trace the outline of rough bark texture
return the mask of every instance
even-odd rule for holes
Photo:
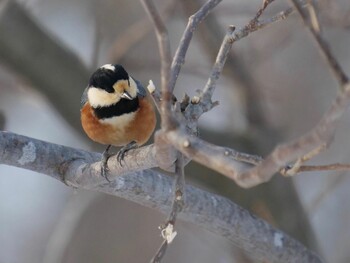
[[[145,170],[116,177],[110,184],[101,177],[99,167],[95,163],[101,158],[100,154],[88,152],[46,142],[7,132],[0,132],[0,163],[31,170],[48,175],[73,187],[95,190],[120,197],[163,212],[168,212],[172,202],[173,178],[152,170]],[[319,257],[307,249],[300,243],[279,230],[275,229],[265,222],[227,199],[187,185],[185,193],[186,202],[183,211],[179,216],[182,219],[200,226],[210,231],[225,237],[237,246],[244,249],[246,253],[259,261],[278,262],[322,262]]]

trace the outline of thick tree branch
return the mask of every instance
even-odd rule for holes
[[[171,205],[172,198],[169,194],[173,184],[173,179],[158,172],[150,170],[139,171],[115,178],[111,183],[106,182],[93,167],[94,163],[100,160],[101,155],[41,141],[7,132],[0,132],[0,164],[5,164],[31,170],[48,175],[62,182],[74,187],[95,190],[120,197],[163,212],[167,214]],[[261,261],[276,262],[322,262],[319,257],[305,248],[304,246],[281,231],[277,230],[227,199],[204,191],[194,187],[187,185],[185,189],[186,202],[182,213],[178,216],[186,221],[191,222],[217,234],[225,237],[253,257]],[[95,184],[100,180],[101,184]]]

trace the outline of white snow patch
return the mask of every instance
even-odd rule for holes
[[[275,233],[274,236],[274,245],[277,247],[282,248],[283,246],[283,234],[279,233]]]
[[[213,202],[215,208],[217,205],[217,201],[216,197],[212,196],[211,198]]]
[[[125,183],[125,179],[123,177],[119,177],[115,182],[116,182],[116,184],[115,188],[118,190],[124,187]]]
[[[24,165],[31,162],[35,161],[36,157],[36,148],[34,143],[32,142],[28,142],[22,149],[22,155],[18,162],[20,165]]]

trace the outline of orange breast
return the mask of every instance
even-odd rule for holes
[[[125,124],[121,127],[115,124],[104,123],[97,119],[89,103],[86,103],[81,110],[81,117],[82,127],[90,139],[102,144],[110,144],[116,146],[124,146],[132,141],[136,141],[138,145],[144,144],[150,137],[156,125],[156,118],[153,106],[147,98],[142,98],[139,102],[140,107],[136,113],[135,117],[129,124]]]
[[[130,141],[136,141],[140,145],[146,143],[152,134],[154,130],[156,123],[156,118],[153,105],[150,101],[148,97],[146,97],[139,100],[139,109],[134,120],[126,127],[125,132]]]

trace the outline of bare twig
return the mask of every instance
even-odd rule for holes
[[[294,142],[278,146],[266,159],[255,167],[247,171],[243,172],[241,164],[233,161],[229,156],[225,155],[226,149],[208,143],[196,137],[188,136],[185,132],[177,130],[167,134],[167,138],[172,145],[188,157],[193,159],[200,163],[221,173],[236,181],[237,184],[243,187],[251,187],[269,180],[274,174],[282,169],[287,164],[293,161],[316,148],[320,145],[330,140],[336,127],[336,123],[345,111],[350,103],[350,84],[348,84],[345,93],[338,95],[331,107],[325,114],[317,126],[308,133],[295,141]]]
[[[216,85],[216,81],[221,73],[226,60],[230,50],[233,43],[255,31],[269,25],[274,22],[281,20],[287,17],[292,11],[292,9],[287,10],[283,13],[281,13],[269,20],[259,23],[258,20],[261,15],[263,10],[268,6],[268,4],[274,1],[266,1],[262,8],[257,12],[257,14],[247,25],[240,29],[233,32],[235,28],[234,26],[230,26],[222,43],[216,59],[216,61],[211,72],[211,75],[203,91],[200,96],[199,100],[187,108],[184,115],[188,121],[188,125],[191,130],[195,130],[197,127],[197,121],[200,116],[204,113],[210,110],[218,104],[217,102],[212,103],[211,99]]]
[[[302,164],[310,160],[314,157],[316,156],[326,149],[327,145],[325,142],[324,144],[322,144],[303,156],[297,159],[297,161],[291,167],[283,168],[280,172],[282,175],[287,176],[292,176],[296,174],[300,171],[300,166],[301,168]]]
[[[161,262],[161,261],[164,256],[168,246],[168,242],[165,240],[164,240],[161,245],[159,249],[157,250],[156,254],[153,259],[149,262],[153,263],[157,263]]]
[[[270,128],[266,127],[266,121],[263,112],[262,103],[258,97],[259,93],[258,88],[258,83],[255,83],[254,77],[251,76],[250,69],[242,62],[242,58],[234,52],[230,52],[226,68],[231,69],[227,77],[230,77],[236,83],[242,94],[244,94],[243,99],[245,100],[244,105],[250,105],[245,109],[250,128],[262,130],[260,131],[271,133]],[[200,43],[205,48],[206,52],[210,57],[215,59],[216,55],[215,51],[220,44],[222,35],[221,25],[214,14],[206,18],[206,25],[197,28],[196,34],[199,34],[202,40]],[[235,39],[241,38],[246,36],[250,33],[276,22],[285,19],[293,11],[293,7],[288,9],[278,14],[271,18],[261,20],[257,23],[253,23],[251,27],[245,26],[247,27],[235,29],[238,34],[236,34]],[[182,1],[183,9],[187,15],[191,14],[192,10],[198,10],[202,4],[202,1],[198,0],[194,0],[190,1]],[[238,6],[227,8],[231,10],[231,16]],[[242,31],[248,32],[246,34],[238,33]],[[221,9],[220,16],[221,18],[222,11]]]
[[[179,45],[177,49],[171,65],[171,72],[169,85],[169,89],[171,92],[173,91],[182,66],[184,63],[186,54],[189,46],[192,39],[193,34],[197,27],[205,18],[214,7],[219,4],[223,0],[210,0],[204,4],[196,13],[189,18],[189,21],[183,34]]]
[[[328,66],[336,78],[339,84],[339,87],[344,90],[346,85],[349,81],[348,76],[346,75],[336,59],[331,52],[329,46],[320,34],[320,32],[312,25],[311,20],[308,19],[308,16],[306,12],[298,1],[299,0],[291,0],[295,8],[302,18],[306,26],[307,26],[316,42],[318,46],[321,53],[326,60],[328,64]]]
[[[184,172],[184,165],[183,158],[182,154],[178,153],[178,158],[177,158],[175,171],[176,177],[174,191],[174,197],[173,202],[170,213],[166,222],[164,225],[160,226],[162,236],[164,240],[151,262],[154,263],[160,262],[164,255],[168,246],[174,239],[177,233],[173,230],[178,214],[183,210],[184,204],[185,183]]]
[[[235,150],[229,148],[225,148],[224,151],[224,155],[228,157],[232,157],[233,159],[234,160],[245,163],[249,164],[256,165],[260,164],[263,160],[263,159],[261,156],[248,154],[246,153],[239,152]]]
[[[202,96],[201,96],[204,101],[206,102],[211,99],[212,96],[216,86],[216,82],[218,79],[222,71],[228,55],[233,43],[232,35],[235,29],[235,28],[232,24],[228,29],[217,56],[216,60],[213,67],[209,78],[203,90]]]
[[[176,180],[175,178],[174,197],[173,204],[167,221],[164,228],[169,224],[175,225],[175,222],[178,214],[183,210],[184,204],[185,183],[184,166],[184,161],[183,157],[181,153],[178,153],[175,170]]]
[[[296,173],[306,172],[319,171],[346,171],[350,170],[350,164],[336,163],[332,164],[324,165],[303,165],[299,166],[299,168]],[[224,154],[229,157],[233,157],[233,160],[249,164],[256,165],[260,164],[264,159],[260,156],[256,155],[253,155],[236,151],[232,149],[227,148],[225,149],[224,147]],[[305,161],[310,160],[311,158],[315,156],[315,155],[311,155],[313,156],[308,156],[307,160],[302,160]],[[286,167],[282,169],[290,170],[290,167]],[[318,151],[317,151],[316,156],[320,152]],[[315,150],[319,149],[321,148],[315,148],[317,149]],[[283,174],[282,172],[281,170],[281,174]]]
[[[291,14],[294,12],[294,8],[289,8],[285,10],[280,12],[272,17],[260,20],[259,19],[264,11],[270,3],[271,3],[275,0],[269,0],[264,2],[263,6],[259,9],[256,15],[253,19],[249,21],[249,23],[242,28],[237,30],[233,40],[235,42],[247,36],[251,33],[263,28],[267,27],[276,22],[284,20]],[[301,1],[301,5],[305,5],[305,1]]]
[[[274,1],[275,0],[263,0],[263,2],[262,6],[256,13],[255,17],[251,20],[249,24],[253,26],[255,24],[256,24],[266,8],[268,8],[266,7]]]
[[[275,22],[280,21],[285,19],[293,12],[293,8],[290,8],[284,11],[279,13],[271,18],[259,21],[260,16],[269,4],[273,2],[273,1],[265,1],[262,8],[259,9],[255,17],[246,25],[242,28],[236,30],[234,26],[230,26],[230,27],[223,41],[219,51],[209,79],[205,87],[200,99],[202,102],[194,111],[192,106],[187,109],[185,114],[186,118],[192,121],[197,120],[203,113],[208,111],[218,104],[211,102],[211,97],[214,91],[216,85],[216,81],[221,73],[229,52],[234,42],[235,42],[247,36],[251,33],[270,25]],[[200,107],[203,111],[199,111]],[[196,114],[193,112],[196,111]]]
[[[170,43],[167,30],[152,0],[141,0],[143,5],[154,25],[156,30],[156,34],[158,42],[160,54],[161,62],[161,87],[162,93],[161,114],[162,128],[166,130],[174,128],[174,126],[177,124],[171,114],[171,104],[172,92],[169,88],[170,70],[171,56]]]
[[[350,83],[344,86],[344,93],[337,96],[331,107],[324,115],[318,124],[308,133],[293,142],[275,147],[276,148],[261,164],[249,171],[240,175],[237,179],[247,187],[255,185],[259,183],[268,181],[274,173],[278,171],[288,163],[293,161],[316,148],[323,143],[327,143],[332,139],[337,122],[349,106],[350,102]]]
[[[275,15],[270,18],[265,19],[258,21],[256,25],[255,24],[256,29],[261,29],[267,26],[272,24],[273,23],[278,21],[285,20],[288,16],[294,12],[294,10],[293,8],[289,8],[283,11],[282,11]]]
[[[224,155],[228,157],[233,159],[235,161],[241,162],[254,165],[258,165],[264,160],[261,156],[244,153],[228,148],[222,148]],[[296,173],[306,172],[319,171],[346,171],[350,170],[350,164],[336,163],[332,164],[322,165],[300,165],[298,171],[297,169]],[[305,162],[313,157],[319,153],[319,151],[316,151],[316,154],[303,159],[303,162]],[[287,171],[292,168],[288,166],[284,168]],[[314,149],[317,150],[321,148],[319,148]],[[280,170],[281,174],[283,174],[282,170],[281,172]]]
[[[298,172],[302,172],[321,171],[350,171],[350,164],[334,163],[335,164],[321,165],[305,165],[300,167]]]
[[[319,34],[320,34],[321,30],[320,22],[319,21],[315,6],[314,7],[315,1],[313,0],[308,0],[308,4],[307,7],[309,14],[310,20],[310,24],[315,31],[316,32]]]
[[[216,86],[216,82],[218,79],[222,71],[229,52],[233,43],[233,35],[235,27],[231,25],[228,29],[226,34],[223,40],[215,62],[213,67],[209,78],[205,86],[198,99],[193,100],[190,106],[185,109],[184,116],[188,122],[187,126],[194,134],[197,128],[197,122],[200,116],[204,113],[210,110],[214,107],[218,105],[218,102],[212,102],[211,99]]]

